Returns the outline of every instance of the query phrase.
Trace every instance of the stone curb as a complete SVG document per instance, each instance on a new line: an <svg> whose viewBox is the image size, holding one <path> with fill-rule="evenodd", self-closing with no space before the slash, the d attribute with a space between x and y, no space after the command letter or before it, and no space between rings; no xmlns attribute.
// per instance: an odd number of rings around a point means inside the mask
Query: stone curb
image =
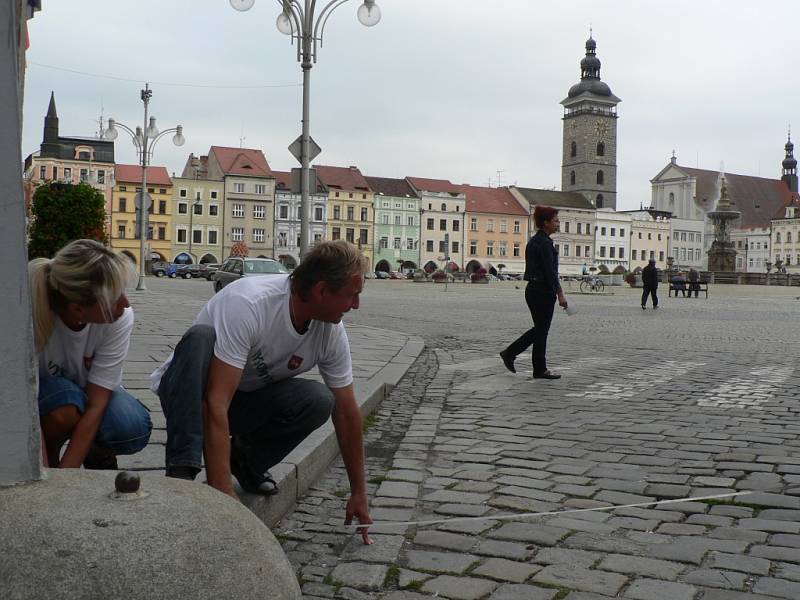
<svg viewBox="0 0 800 600"><path fill-rule="evenodd" d="M306 439L282 462L270 470L279 488L279 493L269 497L245 492L237 485L236 490L245 506L270 528L292 511L298 499L308 491L338 455L339 451L333 424L329 421ZM420 337L409 336L404 344L387 364L368 380L355 383L355 392L363 417L368 416L397 384L424 349L424 342Z"/></svg>

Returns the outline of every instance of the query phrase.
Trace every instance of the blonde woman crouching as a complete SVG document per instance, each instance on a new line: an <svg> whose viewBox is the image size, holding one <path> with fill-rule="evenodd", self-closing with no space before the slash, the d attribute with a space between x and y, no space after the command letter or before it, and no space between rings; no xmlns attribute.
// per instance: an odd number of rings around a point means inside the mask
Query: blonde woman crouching
<svg viewBox="0 0 800 600"><path fill-rule="evenodd" d="M117 468L116 455L132 454L144 448L148 441L152 426L148 411L140 402L121 387L123 362L127 356L134 317L124 289L133 274L132 262L93 240L77 240L64 247L51 259L40 258L30 261L29 268L33 310L33 320L39 366L38 403L47 464L52 467L73 468ZM61 457L61 450L67 439L70 443Z"/></svg>

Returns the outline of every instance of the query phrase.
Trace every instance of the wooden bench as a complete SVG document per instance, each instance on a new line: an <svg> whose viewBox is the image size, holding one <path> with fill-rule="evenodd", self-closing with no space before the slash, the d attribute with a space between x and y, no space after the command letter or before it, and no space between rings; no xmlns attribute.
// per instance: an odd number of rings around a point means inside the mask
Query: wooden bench
<svg viewBox="0 0 800 600"><path fill-rule="evenodd" d="M678 291L685 291L685 295L691 295L690 290L696 294L699 292L705 293L705 297L708 298L708 282L697 281L693 283L688 281L682 284L677 284L673 282L669 282L669 287L668 296L671 297L674 290L675 294L675 297L678 297Z"/></svg>

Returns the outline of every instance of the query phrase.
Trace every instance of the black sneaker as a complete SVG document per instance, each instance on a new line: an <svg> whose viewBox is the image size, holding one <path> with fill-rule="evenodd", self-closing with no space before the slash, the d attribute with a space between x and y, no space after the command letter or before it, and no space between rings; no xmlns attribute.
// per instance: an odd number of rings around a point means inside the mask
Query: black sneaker
<svg viewBox="0 0 800 600"><path fill-rule="evenodd" d="M93 470L118 470L118 465L116 455L109 449L93 443L83 463L83 468Z"/></svg>
<svg viewBox="0 0 800 600"><path fill-rule="evenodd" d="M230 464L231 472L244 490L253 493L264 495L274 495L278 493L277 484L268 471L262 474L256 472L249 467L246 456L238 446L233 438L231 441L231 457Z"/></svg>
<svg viewBox="0 0 800 600"><path fill-rule="evenodd" d="M549 370L539 373L534 373L533 378L549 379L553 380L561 378L561 375L554 373Z"/></svg>

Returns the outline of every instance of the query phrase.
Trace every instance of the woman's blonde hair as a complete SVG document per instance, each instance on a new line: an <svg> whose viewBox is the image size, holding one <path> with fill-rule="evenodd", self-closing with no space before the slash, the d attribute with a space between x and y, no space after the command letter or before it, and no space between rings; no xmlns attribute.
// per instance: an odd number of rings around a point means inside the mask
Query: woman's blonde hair
<svg viewBox="0 0 800 600"><path fill-rule="evenodd" d="M111 316L114 306L135 274L132 261L93 240L83 239L71 242L60 250L52 259L38 258L30 261L28 268L32 300L33 320L37 351L43 349L52 333L55 324L54 311L65 308L71 303L89 307L98 303L104 313Z"/></svg>

